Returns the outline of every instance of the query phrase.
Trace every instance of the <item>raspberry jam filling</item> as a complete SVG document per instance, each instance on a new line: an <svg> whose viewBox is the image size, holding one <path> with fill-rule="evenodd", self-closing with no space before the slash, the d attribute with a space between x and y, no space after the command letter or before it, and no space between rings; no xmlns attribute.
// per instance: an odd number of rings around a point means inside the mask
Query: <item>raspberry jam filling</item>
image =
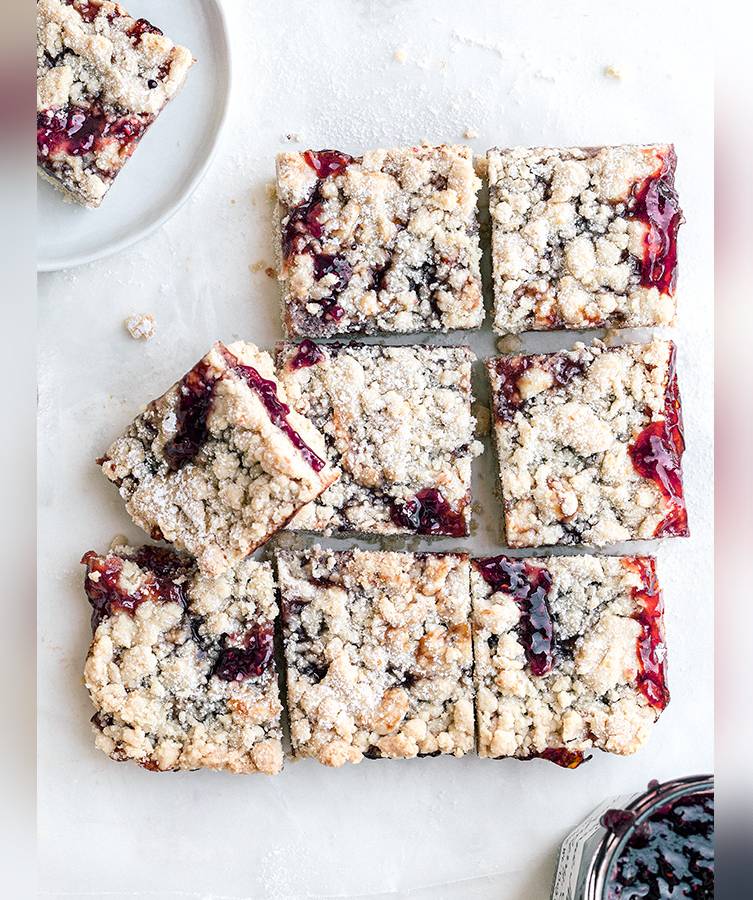
<svg viewBox="0 0 753 900"><path fill-rule="evenodd" d="M157 602L175 602L186 608L187 602L182 585L172 580L186 568L184 562L169 550L158 548L142 547L133 561L146 571L146 576L136 591L129 595L120 585L120 576L123 566L123 560L115 555L100 556L93 551L86 552L80 562L87 566L88 573L85 579L85 591L93 609L91 622L93 631L106 618L122 610L132 614L140 604L146 601ZM96 574L98 578L92 579L91 574Z"/></svg>
<svg viewBox="0 0 753 900"><path fill-rule="evenodd" d="M566 748L546 748L540 752L532 754L524 759L527 760L539 758L544 759L561 767L570 769L574 769L591 759L591 756L586 757L582 751L573 751Z"/></svg>
<svg viewBox="0 0 753 900"><path fill-rule="evenodd" d="M676 371L676 347L671 344L667 381L665 389L665 407L663 420L650 423L627 449L635 469L642 477L653 480L658 486L669 505L669 512L656 528L654 536L683 536L688 534L687 513L683 494L681 460L685 448L681 408Z"/></svg>
<svg viewBox="0 0 753 900"><path fill-rule="evenodd" d="M162 31L145 19L139 18L128 28L127 33L133 44L138 45L141 41L142 36L146 33L150 33L162 35Z"/></svg>
<svg viewBox="0 0 753 900"><path fill-rule="evenodd" d="M316 344L309 339L305 339L299 344L295 354L289 362L289 367L293 370L312 366L318 363L324 358L324 354Z"/></svg>
<svg viewBox="0 0 753 900"><path fill-rule="evenodd" d="M627 839L610 871L607 879L606 900L631 900L636 897L657 900L671 897L710 900L714 897L714 795L708 792L684 795L661 806L636 826L634 813L622 810L608 810L602 818L602 825L619 834L628 834Z"/></svg>
<svg viewBox="0 0 753 900"><path fill-rule="evenodd" d="M313 258L314 268L314 276L316 280L320 280L327 275L332 274L336 275L337 280L332 287L333 291L340 291L346 288L352 276L352 269L350 265L344 257L338 255L322 254L315 254Z"/></svg>
<svg viewBox="0 0 753 900"><path fill-rule="evenodd" d="M419 534L436 535L465 536L467 532L467 524L463 513L465 502L458 508L453 508L438 489L428 488L420 491L412 498L404 503L393 502L391 510L391 517L394 524L402 528L409 529Z"/></svg>
<svg viewBox="0 0 753 900"><path fill-rule="evenodd" d="M495 414L498 421L509 422L513 421L516 412L525 402L520 392L519 381L525 372L535 366L550 373L555 384L564 388L584 372L584 366L582 362L565 354L558 354L548 357L512 356L499 358L495 363L495 368L500 380L495 399Z"/></svg>
<svg viewBox="0 0 753 900"><path fill-rule="evenodd" d="M676 160L674 149L670 148L662 160L659 170L634 189L628 215L646 224L647 230L644 242L644 252L641 269L641 285L648 288L655 287L663 294L673 294L676 286L677 268L677 233L683 217L674 183L674 175Z"/></svg>
<svg viewBox="0 0 753 900"><path fill-rule="evenodd" d="M261 676L267 669L273 658L273 625L269 623L257 623L246 634L243 641L243 646L225 646L221 651L216 663L212 674L222 680L232 682L238 682Z"/></svg>
<svg viewBox="0 0 753 900"><path fill-rule="evenodd" d="M207 439L208 434L207 421L212 400L217 376L206 362L201 361L181 380L179 388L180 398L176 414L176 431L174 436L164 445L163 454L170 469L176 471L186 463L194 459Z"/></svg>
<svg viewBox="0 0 753 900"><path fill-rule="evenodd" d="M337 150L322 150L318 151L306 150L303 155L306 162L316 173L319 179L323 179L327 177L334 177L342 174L353 161L353 157Z"/></svg>
<svg viewBox="0 0 753 900"><path fill-rule="evenodd" d="M255 368L240 363L238 359L225 347L221 345L221 350L229 368L246 381L249 387L257 394L273 424L282 431L299 451L311 468L316 472L320 472L326 464L305 442L287 421L287 417L291 412L290 408L278 398L275 382L263 378Z"/></svg>
<svg viewBox="0 0 753 900"><path fill-rule="evenodd" d="M293 208L289 213L283 236L283 253L286 260L292 255L306 252L312 238L317 240L322 237L323 228L319 218L322 211L322 201L317 187L308 200Z"/></svg>
<svg viewBox="0 0 753 900"><path fill-rule="evenodd" d="M53 110L45 110L37 114L37 158L42 160L62 152L74 156L83 156L89 153L99 153L108 143L117 142L120 146L120 157L129 157L149 124L149 117L126 117L112 118L95 105L87 109L75 105Z"/></svg>
<svg viewBox="0 0 753 900"><path fill-rule="evenodd" d="M641 632L637 640L636 650L638 662L637 684L639 689L655 709L663 710L669 702L670 696L666 681L665 647L662 626L663 603L661 593L656 576L655 560L651 558L632 558L623 561L625 566L637 572L641 578L641 586L632 589L633 599L639 604L640 610L634 617L641 627Z"/></svg>
<svg viewBox="0 0 753 900"><path fill-rule="evenodd" d="M553 623L547 600L552 581L550 573L542 567L535 567L520 559L499 556L473 561L473 565L495 592L502 592L512 595L521 611L518 629L528 663L534 675L541 676L551 672L554 662L554 632Z"/></svg>

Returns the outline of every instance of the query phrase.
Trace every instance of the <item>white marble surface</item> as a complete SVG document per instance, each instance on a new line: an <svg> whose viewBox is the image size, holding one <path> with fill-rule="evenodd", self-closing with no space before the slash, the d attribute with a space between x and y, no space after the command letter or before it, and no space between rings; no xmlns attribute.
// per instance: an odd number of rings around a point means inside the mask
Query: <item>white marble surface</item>
<svg viewBox="0 0 753 900"><path fill-rule="evenodd" d="M40 278L39 565L39 833L43 892L58 897L304 898L373 896L531 900L547 898L559 841L603 797L640 789L649 780L708 771L712 766L712 176L711 81L704 22L692 12L661 4L644 13L636 7L587 3L324 0L264 2L226 1L235 49L234 93L228 127L213 167L195 195L161 231L117 257ZM679 368L688 446L685 468L692 538L658 548L666 601L672 701L643 752L626 759L598 755L576 772L543 763L488 762L475 758L372 762L334 772L309 761L290 765L278 779L242 778L203 772L159 776L108 760L93 749L88 723L91 709L80 679L90 617L81 588L80 555L90 547L103 548L117 532L138 538L117 497L92 462L144 402L161 392L217 339L248 338L267 346L280 337L276 283L253 264L272 264L266 187L273 175L273 155L285 147L340 147L346 150L421 140L462 141L467 127L479 134L469 142L480 153L490 145L675 141L679 158L678 185L687 219L681 233ZM476 491L486 508L475 537L463 545L484 553L499 547L490 452L477 465ZM127 314L149 311L157 317L158 335L147 344L131 340L122 324ZM529 349L568 346L571 334L527 338ZM131 0L132 12L159 20L158 2ZM494 338L485 330L471 341L480 356L494 352ZM602 74L608 64L623 69L619 81Z"/></svg>

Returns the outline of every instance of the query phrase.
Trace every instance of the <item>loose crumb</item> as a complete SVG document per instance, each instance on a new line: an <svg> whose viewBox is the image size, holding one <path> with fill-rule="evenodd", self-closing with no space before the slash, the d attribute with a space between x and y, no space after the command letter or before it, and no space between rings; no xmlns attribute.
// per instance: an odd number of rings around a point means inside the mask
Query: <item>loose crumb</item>
<svg viewBox="0 0 753 900"><path fill-rule="evenodd" d="M278 273L276 269L271 266L267 266L264 271L267 277L274 279L277 278Z"/></svg>
<svg viewBox="0 0 753 900"><path fill-rule="evenodd" d="M156 329L156 322L154 316L148 313L130 315L124 323L132 338L136 340L149 340L154 336Z"/></svg>
<svg viewBox="0 0 753 900"><path fill-rule="evenodd" d="M265 184L265 193L266 199L270 202L275 202L277 198L276 185L274 182L269 182Z"/></svg>
<svg viewBox="0 0 753 900"><path fill-rule="evenodd" d="M287 133L284 137L285 141L293 143L299 143L302 141L302 137L300 133L296 132Z"/></svg>
<svg viewBox="0 0 753 900"><path fill-rule="evenodd" d="M603 68L603 75L606 77L611 78L615 80L620 80L623 78L623 74L622 69L615 65L611 64L607 65Z"/></svg>
<svg viewBox="0 0 753 900"><path fill-rule="evenodd" d="M469 140L478 138L479 134L477 130L470 126L466 126L465 130L463 134L464 138Z"/></svg>
<svg viewBox="0 0 753 900"><path fill-rule="evenodd" d="M603 343L608 346L613 346L617 344L619 337L620 333L619 329L608 329L605 333L602 339Z"/></svg>
<svg viewBox="0 0 753 900"><path fill-rule="evenodd" d="M489 408L481 404L475 405L474 403L473 414L476 420L476 435L480 437L490 434L491 416L491 412Z"/></svg>
<svg viewBox="0 0 753 900"><path fill-rule="evenodd" d="M393 60L403 65L408 59L408 54L405 48L399 47L401 48L396 48L393 54Z"/></svg>
<svg viewBox="0 0 753 900"><path fill-rule="evenodd" d="M522 348L522 342L519 337L513 334L508 334L501 337L497 342L497 348L500 353L514 353L519 352Z"/></svg>
<svg viewBox="0 0 753 900"><path fill-rule="evenodd" d="M268 265L266 260L258 260L249 266L249 268L252 273L256 273L266 269Z"/></svg>

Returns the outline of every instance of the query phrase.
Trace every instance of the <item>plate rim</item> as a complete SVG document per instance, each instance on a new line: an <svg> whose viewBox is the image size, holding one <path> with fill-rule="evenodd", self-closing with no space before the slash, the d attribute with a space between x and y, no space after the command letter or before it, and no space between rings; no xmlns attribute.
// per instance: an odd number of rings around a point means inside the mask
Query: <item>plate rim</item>
<svg viewBox="0 0 753 900"><path fill-rule="evenodd" d="M226 126L233 86L233 68L232 49L225 9L221 0L210 0L217 13L226 61L226 88L223 94L222 105L213 141L207 153L192 177L186 190L177 202L170 206L150 224L143 228L97 250L75 255L62 260L36 256L36 270L37 274L68 270L105 258L128 248L149 236L159 229L181 209L194 193L204 178L214 159ZM38 175L37 177L35 194L39 187Z"/></svg>

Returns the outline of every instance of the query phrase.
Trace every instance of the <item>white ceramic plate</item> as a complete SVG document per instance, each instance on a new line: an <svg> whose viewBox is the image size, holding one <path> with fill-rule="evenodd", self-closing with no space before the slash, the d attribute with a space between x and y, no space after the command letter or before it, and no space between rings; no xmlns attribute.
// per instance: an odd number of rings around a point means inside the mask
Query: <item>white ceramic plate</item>
<svg viewBox="0 0 753 900"><path fill-rule="evenodd" d="M37 271L64 269L95 260L121 250L146 236L166 222L196 189L211 162L222 129L229 100L231 73L229 41L221 3L215 0L132 0L124 5L132 15L149 19L174 41L189 47L197 61L190 71L186 83L149 130L120 174L99 209L93 210L67 203L52 186L38 179Z"/></svg>

